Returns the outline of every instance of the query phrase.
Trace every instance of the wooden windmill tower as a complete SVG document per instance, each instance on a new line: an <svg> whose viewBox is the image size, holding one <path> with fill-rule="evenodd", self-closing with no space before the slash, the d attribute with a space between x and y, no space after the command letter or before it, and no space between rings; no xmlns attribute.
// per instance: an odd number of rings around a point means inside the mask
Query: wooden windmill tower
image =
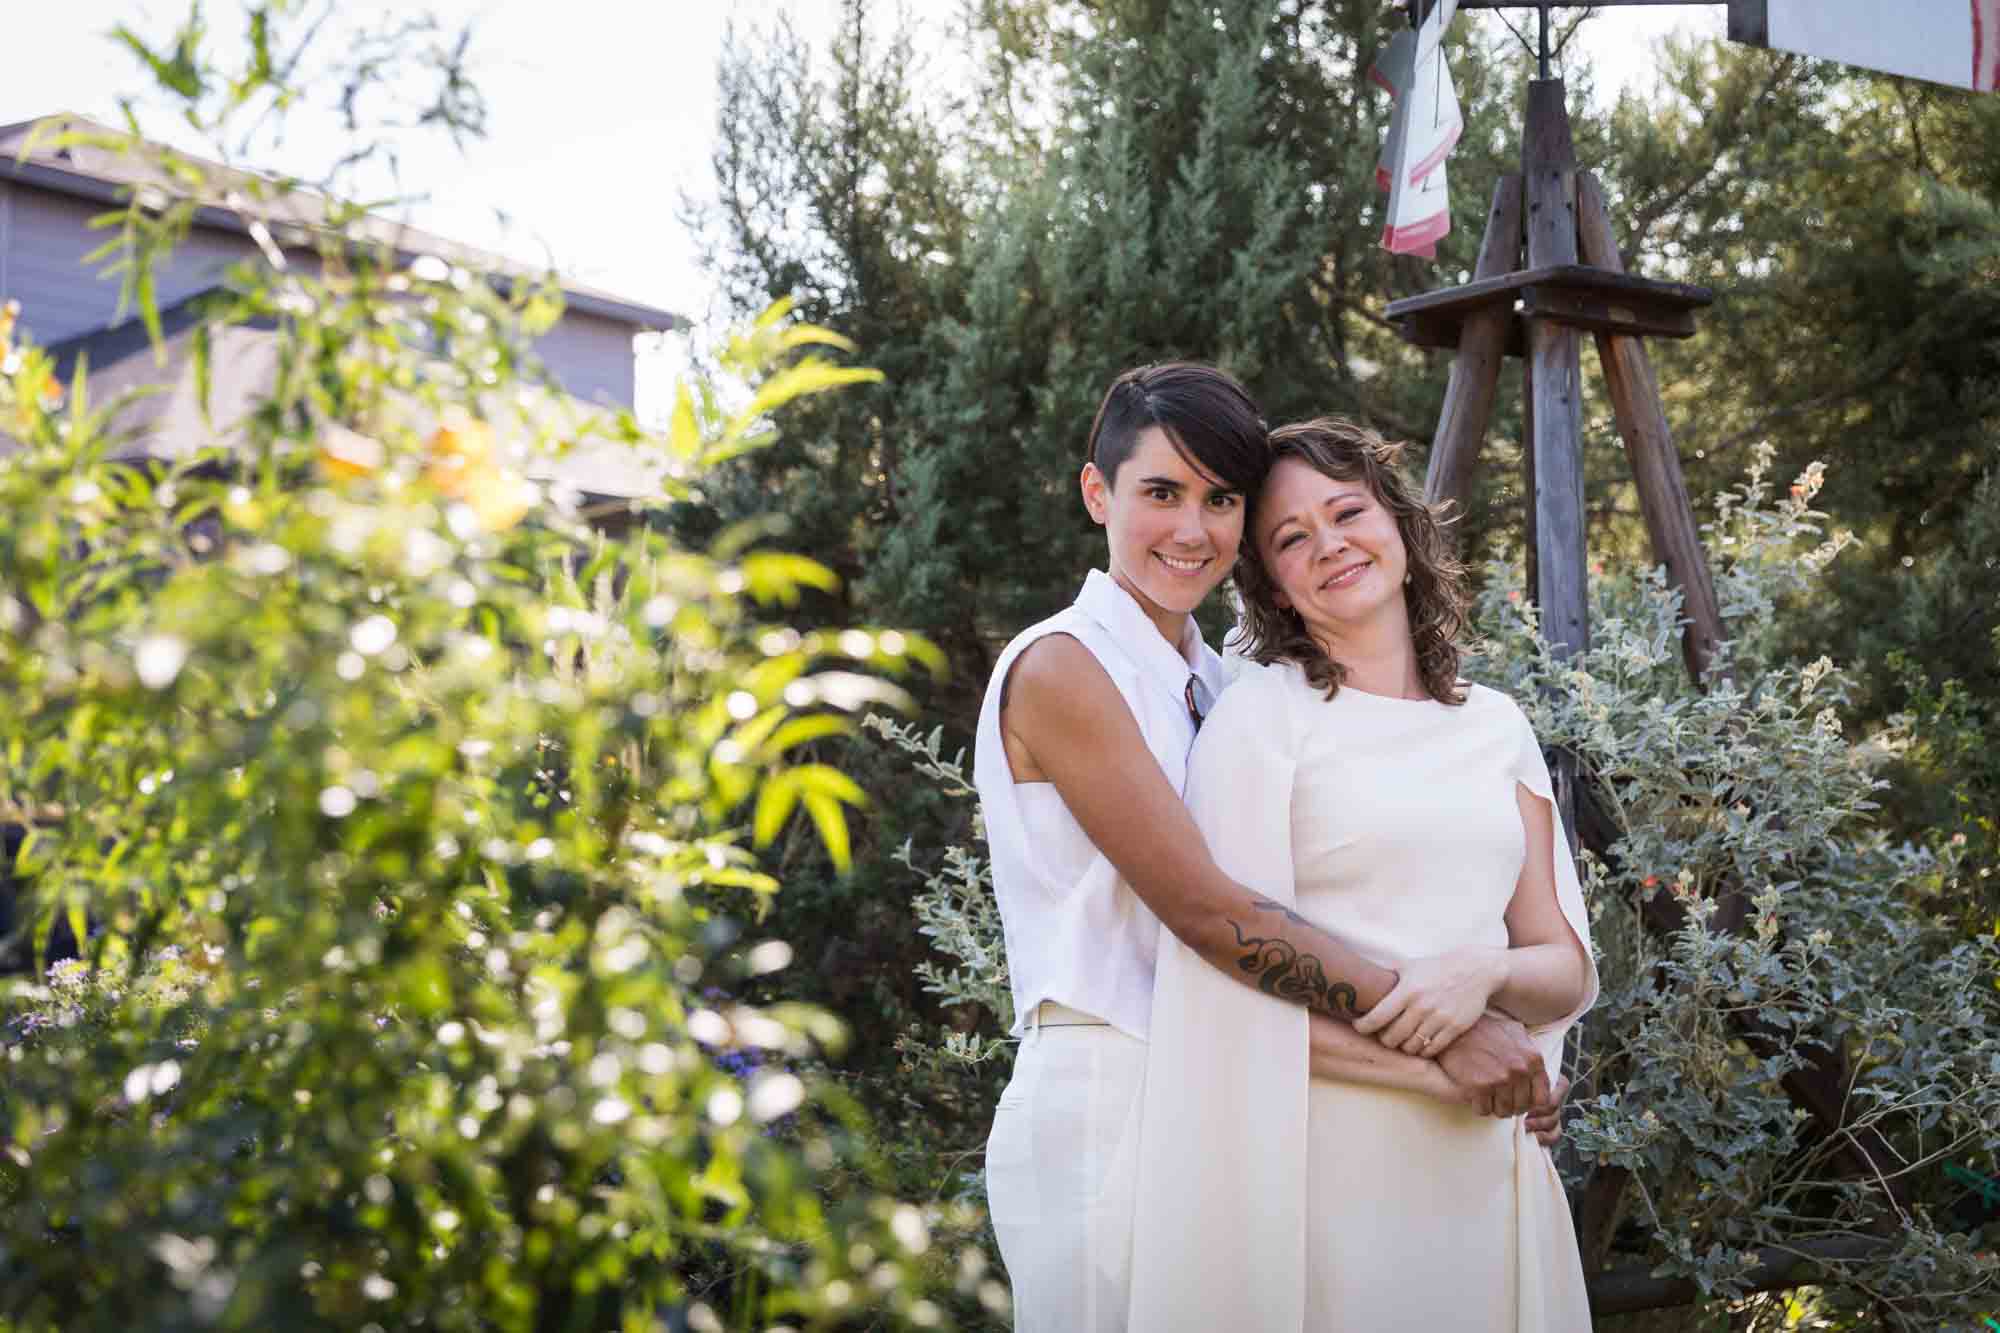
<svg viewBox="0 0 2000 1333"><path fill-rule="evenodd" d="M1722 633L1715 593L1643 339L1692 336L1695 312L1715 299L1708 289L1624 273L1602 188L1576 161L1562 80L1550 76L1551 9L1727 6L1729 38L1756 45L1775 45L1983 91L2000 86L2000 0L1927 0L1899 7L1897 41L1883 40L1880 0L1458 0L1457 10L1534 10L1539 16L1538 76L1529 86L1521 170L1498 181L1472 282L1393 302L1385 313L1409 342L1457 352L1431 455L1425 489L1432 501L1463 500L1488 425L1504 359L1522 359L1531 588L1539 603L1544 637L1564 656L1588 646L1581 450L1580 337L1592 334L1655 557L1685 601L1684 660L1699 683ZM1438 0L1405 0L1414 20L1434 8ZM1556 776L1566 815L1572 814L1567 771Z"/></svg>
<svg viewBox="0 0 2000 1333"><path fill-rule="evenodd" d="M1696 311L1715 298L1704 288L1625 274L1601 187L1576 161L1562 79L1549 77L1549 10L1563 6L1524 0L1461 0L1460 9L1532 8L1540 11L1539 77L1529 85L1521 169L1497 182L1472 282L1393 302L1385 313L1409 342L1457 352L1431 453L1425 488L1431 501L1463 501L1487 431L1505 359L1522 359L1531 587L1540 607L1544 636L1564 656L1587 647L1580 343L1592 334L1656 558L1682 593L1688 621L1683 657L1699 681L1722 634L1716 599L1644 338L1692 336ZM1599 0L1599 6L1658 4L1662 0Z"/></svg>
<svg viewBox="0 0 2000 1333"><path fill-rule="evenodd" d="M1706 288L1642 278L1624 272L1601 185L1576 162L1563 82L1550 74L1550 10L1685 3L1689 0L1598 0L1592 5L1544 0L1459 0L1459 10L1539 10L1539 77L1529 84L1521 168L1496 184L1472 281L1393 302L1385 314L1410 343L1456 352L1429 461L1425 490L1432 501L1462 500L1468 489L1508 357L1521 361L1530 582L1545 640L1563 657L1588 647L1580 343L1592 337L1655 557L1684 598L1683 660L1697 684L1702 683L1723 633L1717 599L1645 340L1694 334L1696 312L1715 299ZM1593 1171L1578 1202L1578 1228L1595 1313L1604 1314L1683 1304L1695 1299L1692 1283L1602 1269L1629 1176L1614 1166ZM1783 1079L1787 1093L1828 1142L1839 1142L1855 1174L1881 1176L1889 1145L1852 1120L1847 1096L1854 1074L1843 1051L1809 1046L1809 1065ZM1873 1236L1849 1236L1790 1249L1750 1276L1752 1289L1776 1289L1811 1280L1816 1261L1858 1258L1887 1242ZM1620 832L1578 785L1575 758L1552 754L1550 769L1570 835L1607 857ZM1731 38L1771 45L1773 12L1805 0L1707 0L1729 8ZM1745 928L1750 911L1741 891L1724 891L1711 926L1726 931ZM1648 927L1667 935L1680 925L1684 910L1661 894L1641 908ZM1787 1039L1746 1020L1739 1035L1753 1049L1774 1050ZM1986 80L1976 39L1968 88L2000 82L2000 57ZM1971 0L1975 35L1983 5L2000 9L2000 0ZM1409 0L1413 20L1428 12L1436 0ZM1822 0L1829 11L1864 0Z"/></svg>

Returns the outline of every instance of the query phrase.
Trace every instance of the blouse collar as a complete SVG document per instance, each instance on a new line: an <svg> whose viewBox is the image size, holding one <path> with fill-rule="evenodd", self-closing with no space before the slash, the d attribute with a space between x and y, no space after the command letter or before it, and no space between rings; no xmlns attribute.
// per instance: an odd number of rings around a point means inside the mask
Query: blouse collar
<svg viewBox="0 0 2000 1333"><path fill-rule="evenodd" d="M1208 647L1194 618L1189 616L1179 648L1169 643L1133 596L1104 571L1092 569L1076 601L1077 608L1108 631L1146 677L1179 698L1191 673L1200 677L1212 696L1219 693L1223 683L1221 659Z"/></svg>

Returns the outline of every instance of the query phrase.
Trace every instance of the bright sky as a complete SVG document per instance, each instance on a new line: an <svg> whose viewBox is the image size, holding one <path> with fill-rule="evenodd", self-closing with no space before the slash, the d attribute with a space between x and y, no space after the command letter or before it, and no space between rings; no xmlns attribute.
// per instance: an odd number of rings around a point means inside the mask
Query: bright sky
<svg viewBox="0 0 2000 1333"><path fill-rule="evenodd" d="M475 19L475 71L491 112L489 135L460 156L446 146L403 160L403 188L417 197L404 212L411 223L454 239L536 262L552 259L568 276L702 320L711 314L716 294L679 219L681 197L712 192L709 158L716 124L716 62L727 23L757 24L786 12L804 33L823 37L832 29L836 0L656 0L646 5L617 0L434 0L429 7L448 20ZM174 0L65 0L36 7L31 50L18 51L0 85L0 124L64 109L116 122L118 95L141 86L132 59L104 36L119 21L155 33L184 8ZM1678 26L1720 36L1724 11L1718 4L1606 10L1583 27L1566 58L1591 63L1603 94L1651 78L1650 58L1658 39ZM338 144L321 134L297 134L281 149L290 160L262 164L307 175L337 154ZM641 412L649 412L685 354L669 346L640 359ZM210 23L220 30L236 10L227 0L209 3ZM1496 15L1477 12L1457 21L1499 29ZM1515 19L1525 32L1532 11Z"/></svg>

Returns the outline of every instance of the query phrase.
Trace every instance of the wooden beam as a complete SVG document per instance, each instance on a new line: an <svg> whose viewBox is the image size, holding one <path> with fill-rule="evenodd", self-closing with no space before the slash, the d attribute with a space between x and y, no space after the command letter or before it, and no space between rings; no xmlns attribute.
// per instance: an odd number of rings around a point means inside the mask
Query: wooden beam
<svg viewBox="0 0 2000 1333"><path fill-rule="evenodd" d="M1683 637L1683 658L1694 681L1702 683L1723 634L1717 597L1650 359L1642 341L1601 333L1597 338L1598 355L1629 462L1655 560L1666 567L1669 579L1682 593L1686 624ZM1579 245L1585 262L1609 269L1623 268L1601 186L1591 173L1579 175Z"/></svg>
<svg viewBox="0 0 2000 1333"><path fill-rule="evenodd" d="M1516 324L1510 304L1493 304L1465 318L1428 464L1425 491L1429 503L1449 503L1461 509L1479 453L1487 432L1501 368L1510 336ZM1474 275L1476 280L1495 278L1518 267L1522 237L1523 180L1518 174L1504 174L1497 184Z"/></svg>
<svg viewBox="0 0 2000 1333"><path fill-rule="evenodd" d="M1421 314L1407 316L1394 322L1397 333L1407 342L1416 347L1459 352L1470 316L1447 314L1436 316ZM1502 354L1508 358L1525 358L1527 350L1526 323L1511 306L1505 307Z"/></svg>
<svg viewBox="0 0 2000 1333"><path fill-rule="evenodd" d="M1757 1251L1758 1263L1742 1279L1748 1292L1779 1290L1824 1280L1821 1274L1831 1270L1837 1275L1836 1264L1873 1261L1896 1247L1894 1239L1865 1236L1839 1236L1803 1241L1795 1245L1768 1247ZM1689 1277L1654 1277L1649 1267L1639 1267L1595 1274L1586 1279L1590 1308L1595 1317L1693 1305L1703 1300L1699 1285Z"/></svg>
<svg viewBox="0 0 2000 1333"><path fill-rule="evenodd" d="M1691 308L1660 313L1596 293L1540 283L1524 290L1524 316L1530 320L1547 319L1581 331L1635 338L1650 337L1691 338L1696 326Z"/></svg>
<svg viewBox="0 0 2000 1333"><path fill-rule="evenodd" d="M1545 318L1529 322L1529 355L1532 404L1535 532L1538 550L1537 591L1543 637L1561 658L1576 654L1588 645L1580 368L1577 331ZM1576 212L1577 171L1562 79L1530 81L1524 151L1527 247L1530 268L1578 263ZM1573 805L1565 805L1564 815L1573 826Z"/></svg>
<svg viewBox="0 0 2000 1333"><path fill-rule="evenodd" d="M1609 309L1622 311L1614 317L1630 323L1658 323L1672 328L1693 310L1712 304L1716 298L1712 289L1696 285L1650 279L1574 262L1529 266L1447 288L1398 299L1385 307L1384 316L1394 322L1417 316L1462 318L1492 303L1511 304L1516 297L1532 298L1543 289L1551 288L1595 299Z"/></svg>

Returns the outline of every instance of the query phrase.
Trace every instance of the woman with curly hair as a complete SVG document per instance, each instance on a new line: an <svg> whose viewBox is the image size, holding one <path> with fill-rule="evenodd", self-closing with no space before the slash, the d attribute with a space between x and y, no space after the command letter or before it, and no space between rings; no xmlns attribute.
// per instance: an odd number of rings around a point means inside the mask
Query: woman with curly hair
<svg viewBox="0 0 2000 1333"><path fill-rule="evenodd" d="M1305 1015L1234 987L1173 940L1163 938L1156 971L1139 1165L1132 1329L1488 1329L1523 1333L1590 1328L1581 1267L1562 1187L1547 1151L1518 1119L1483 1117L1431 1063L1491 1009L1526 1023L1554 1079L1564 1034L1597 994L1584 904L1539 747L1523 713L1509 697L1458 678L1465 583L1437 516L1395 464L1400 448L1345 420L1324 418L1272 432L1272 469L1251 503L1235 575L1245 607L1238 646L1251 663L1220 698L1190 755L1186 802L1223 872L1398 974L1396 986L1352 1027L1410 1066L1378 1081L1311 1078Z"/></svg>

